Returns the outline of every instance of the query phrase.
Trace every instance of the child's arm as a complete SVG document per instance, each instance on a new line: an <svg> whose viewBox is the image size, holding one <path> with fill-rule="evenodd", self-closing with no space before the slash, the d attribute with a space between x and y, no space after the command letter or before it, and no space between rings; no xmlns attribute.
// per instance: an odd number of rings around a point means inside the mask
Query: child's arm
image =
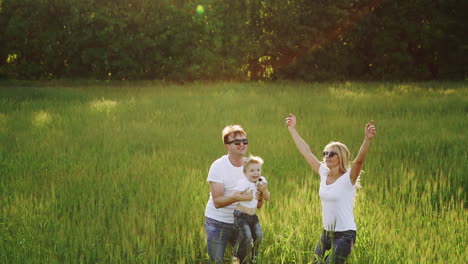
<svg viewBox="0 0 468 264"><path fill-rule="evenodd" d="M268 191L267 184L265 183L261 183L263 184L259 184L258 188L261 192L262 193L261 198L262 200L266 200L269 201L270 199L270 192Z"/></svg>
<svg viewBox="0 0 468 264"><path fill-rule="evenodd" d="M261 184L262 186L262 188L259 184L258 191L261 193L259 197L258 196L258 200L257 207L258 209L262 207L265 201L266 200L270 201L270 193L267 188L266 184Z"/></svg>
<svg viewBox="0 0 468 264"><path fill-rule="evenodd" d="M263 176L261 176L259 180L259 182L257 182L257 190L260 194L258 198L258 204L257 208L261 208L262 207L265 200L270 200L270 193L268 190L267 185L268 183L265 177Z"/></svg>

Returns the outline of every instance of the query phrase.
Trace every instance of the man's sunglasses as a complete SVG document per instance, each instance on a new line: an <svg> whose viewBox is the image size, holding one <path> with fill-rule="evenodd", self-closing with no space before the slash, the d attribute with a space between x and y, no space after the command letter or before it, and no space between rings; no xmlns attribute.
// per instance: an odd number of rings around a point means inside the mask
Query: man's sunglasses
<svg viewBox="0 0 468 264"><path fill-rule="evenodd" d="M236 145L240 145L242 143L245 145L249 144L248 143L248 139L246 138L244 139L235 139L229 142L227 142L227 144L231 144L234 143Z"/></svg>
<svg viewBox="0 0 468 264"><path fill-rule="evenodd" d="M329 158L333 158L336 154L337 156L337 153L332 151L324 151L323 154L324 157L328 155Z"/></svg>

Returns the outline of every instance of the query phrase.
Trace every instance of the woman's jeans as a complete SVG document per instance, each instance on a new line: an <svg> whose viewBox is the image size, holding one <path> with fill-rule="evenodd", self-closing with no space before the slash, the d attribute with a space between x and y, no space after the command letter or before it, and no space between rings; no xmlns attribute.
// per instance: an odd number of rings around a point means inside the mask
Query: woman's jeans
<svg viewBox="0 0 468 264"><path fill-rule="evenodd" d="M206 217L205 224L205 229L207 242L207 246L208 254L210 258L210 263L223 263L224 253L229 242L234 247L237 237L237 233L234 224L225 223Z"/></svg>
<svg viewBox="0 0 468 264"><path fill-rule="evenodd" d="M260 225L259 220L257 215L251 215L241 212L237 210L234 210L234 219L235 225L239 232L236 246L237 250L235 254L239 259L240 263L248 263L255 262L258 253L258 249L263 237L263 234Z"/></svg>
<svg viewBox="0 0 468 264"><path fill-rule="evenodd" d="M350 230L339 232L327 231L323 230L320 239L317 244L314 252L315 254L315 258L313 263L323 263L323 258L326 251L332 249L332 252L326 257L325 263L335 264L339 264L344 263L350 254L356 239L356 231Z"/></svg>

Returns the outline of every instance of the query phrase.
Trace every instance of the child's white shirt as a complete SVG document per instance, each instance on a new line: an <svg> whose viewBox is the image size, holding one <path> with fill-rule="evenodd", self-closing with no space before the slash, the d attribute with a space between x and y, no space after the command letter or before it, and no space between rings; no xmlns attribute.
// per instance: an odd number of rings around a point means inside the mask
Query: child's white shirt
<svg viewBox="0 0 468 264"><path fill-rule="evenodd" d="M247 178L247 177L242 178L244 179L239 180L234 190L243 191L248 188L249 190L253 191L253 199L249 201L241 201L238 203L248 208L257 208L258 199L256 197L257 188L256 183L252 182L250 182ZM262 176L261 175L262 182L266 184L268 184L267 183L266 179Z"/></svg>

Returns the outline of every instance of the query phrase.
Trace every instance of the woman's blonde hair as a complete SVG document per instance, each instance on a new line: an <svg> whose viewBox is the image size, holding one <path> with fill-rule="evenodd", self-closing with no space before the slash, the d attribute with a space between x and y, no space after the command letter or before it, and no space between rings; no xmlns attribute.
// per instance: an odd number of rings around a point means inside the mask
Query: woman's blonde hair
<svg viewBox="0 0 468 264"><path fill-rule="evenodd" d="M349 150L346 145L340 142L336 142L332 141L325 146L324 150L330 149L336 152L340 160L340 172L344 173L349 169L351 168L350 158L350 154ZM360 181L360 174L364 172L361 170L357 179L355 183L356 188L358 188L358 189L362 187ZM357 193L356 192L354 199L355 197L356 199Z"/></svg>
<svg viewBox="0 0 468 264"><path fill-rule="evenodd" d="M244 174L246 171L248 166L251 164L255 163L261 165L259 166L263 165L264 162L262 158L257 156L250 155L249 157L244 158L243 168Z"/></svg>
<svg viewBox="0 0 468 264"><path fill-rule="evenodd" d="M336 142L332 141L325 146L324 150L328 149L333 151L336 152L339 158L340 162L340 172L345 173L350 167L350 153L347 147L347 146L340 142Z"/></svg>
<svg viewBox="0 0 468 264"><path fill-rule="evenodd" d="M234 137L238 135L241 135L246 137L246 133L243 128L239 125L228 125L230 126L226 126L222 131L222 140L224 144L228 144L229 135L232 135Z"/></svg>
<svg viewBox="0 0 468 264"><path fill-rule="evenodd" d="M348 148L346 145L340 142L332 141L325 146L324 150L329 149L331 149L337 153L340 160L340 173L344 173L351 168L351 163L349 160L351 155ZM359 175L356 180L356 183L354 183L354 186L356 186L356 190L361 188L361 173L363 173L362 169L359 173ZM355 192L354 195L353 200L353 204L357 203L356 202L357 192ZM323 158L325 162L325 157L323 157Z"/></svg>

